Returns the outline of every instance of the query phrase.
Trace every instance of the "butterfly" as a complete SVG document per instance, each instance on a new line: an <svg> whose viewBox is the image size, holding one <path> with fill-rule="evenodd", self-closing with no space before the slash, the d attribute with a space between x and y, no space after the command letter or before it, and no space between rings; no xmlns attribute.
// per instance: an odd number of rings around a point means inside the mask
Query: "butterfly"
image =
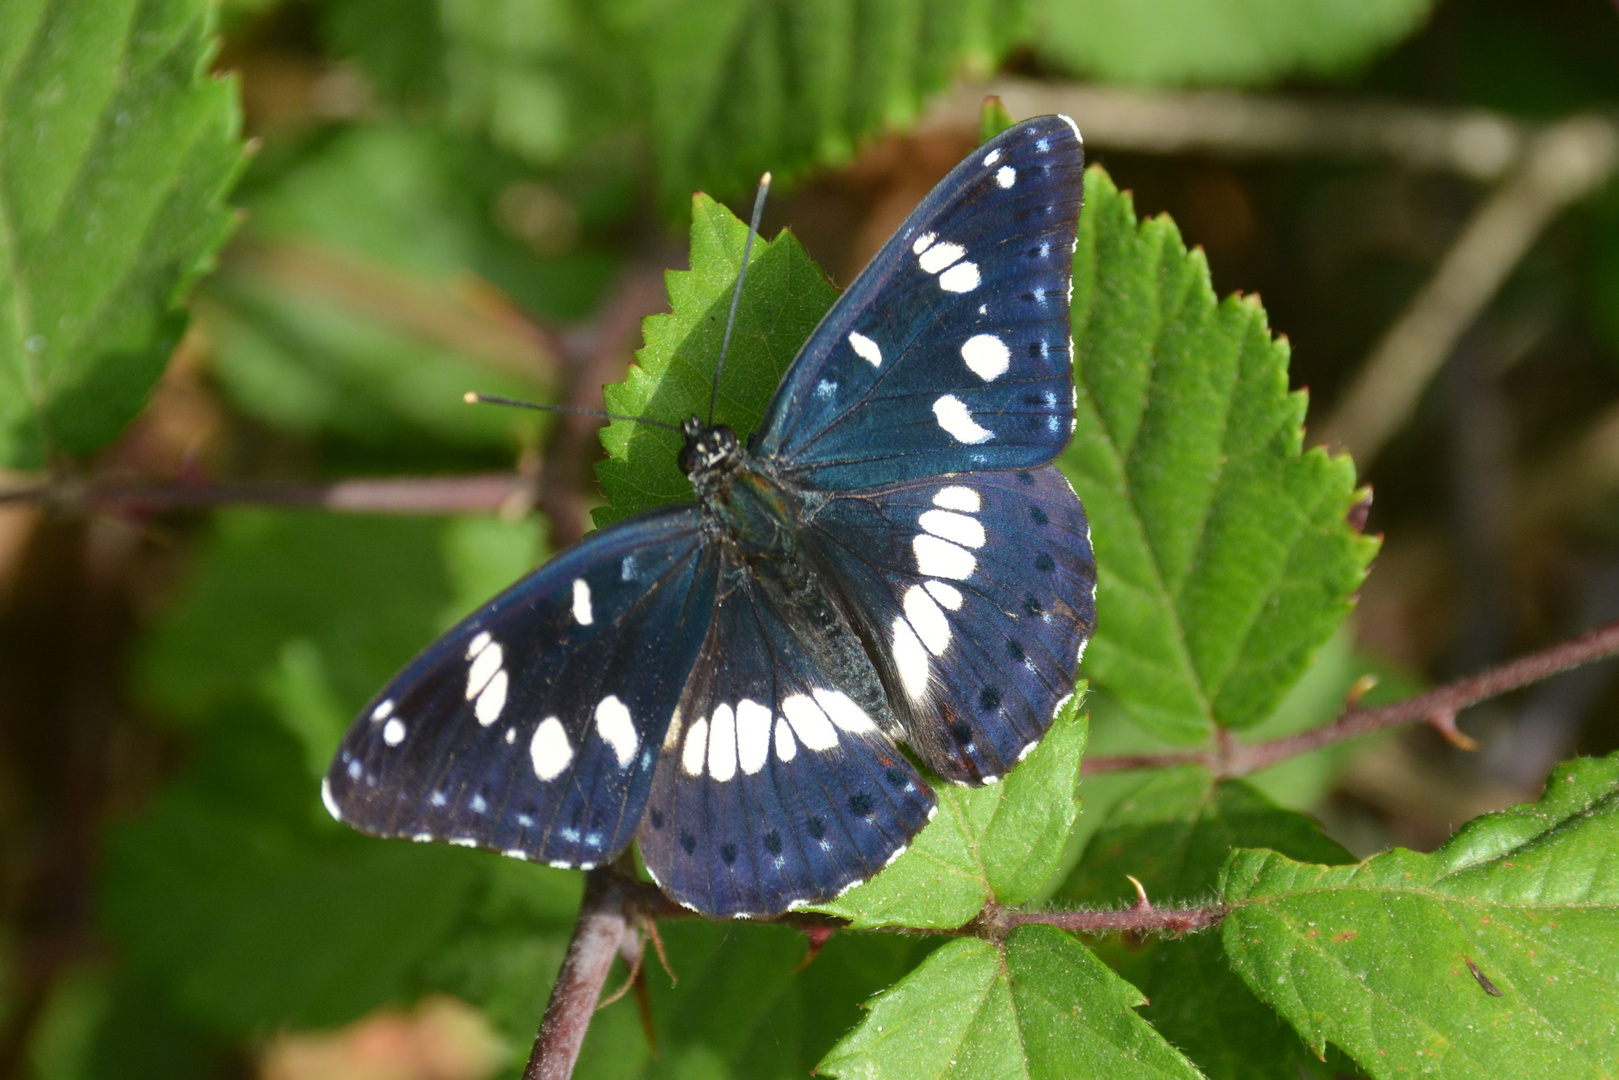
<svg viewBox="0 0 1619 1080"><path fill-rule="evenodd" d="M680 463L697 501L654 509L597 531L526 577L430 645L368 704L342 742L321 790L332 816L365 833L478 847L559 867L590 868L615 857L637 839L646 870L672 899L709 916L765 916L835 897L895 860L936 812L938 799L923 772L964 786L995 783L1035 747L1074 688L1080 655L1094 628L1095 568L1085 510L1053 464L1074 429L1069 302L1082 184L1082 140L1072 119L1051 115L1020 122L978 148L936 186L823 318L793 362L746 446L732 429L693 417L681 427Z"/></svg>

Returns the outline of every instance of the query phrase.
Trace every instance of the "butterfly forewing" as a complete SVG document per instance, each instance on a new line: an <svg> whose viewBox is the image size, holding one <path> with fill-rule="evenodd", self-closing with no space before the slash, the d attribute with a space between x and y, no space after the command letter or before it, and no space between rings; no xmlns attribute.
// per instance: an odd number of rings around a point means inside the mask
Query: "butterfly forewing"
<svg viewBox="0 0 1619 1080"><path fill-rule="evenodd" d="M979 148L945 178L903 224L818 326L774 398L754 447L808 487L848 490L950 472L1033 467L1049 462L1069 440L1073 414L1069 302L1076 223L1082 196L1082 144L1071 120L1049 115L1019 123Z"/></svg>
<svg viewBox="0 0 1619 1080"><path fill-rule="evenodd" d="M932 815L934 795L880 725L884 718L860 707L858 684L875 682L875 672L833 671L813 661L793 623L795 615L745 572L728 576L706 642L681 703L680 721L669 730L639 840L647 868L674 899L707 914L768 916L798 903L826 899L865 879L894 858Z"/></svg>
<svg viewBox="0 0 1619 1080"><path fill-rule="evenodd" d="M697 507L683 506L650 512L592 536L541 568L435 642L376 697L344 739L325 782L324 793L333 816L363 831L383 836L444 840L561 865L594 865L623 849L639 824L664 732L701 644L713 609L716 555L702 544Z"/></svg>
<svg viewBox="0 0 1619 1080"><path fill-rule="evenodd" d="M982 783L1002 777L1043 736L1059 703L1073 692L1079 655L1094 629L1095 568L1084 511L1066 479L1052 466L1032 470L946 475L848 494L829 501L816 517L814 531L822 562L840 582L887 662L892 698L906 723L908 742L935 773L958 782Z"/></svg>

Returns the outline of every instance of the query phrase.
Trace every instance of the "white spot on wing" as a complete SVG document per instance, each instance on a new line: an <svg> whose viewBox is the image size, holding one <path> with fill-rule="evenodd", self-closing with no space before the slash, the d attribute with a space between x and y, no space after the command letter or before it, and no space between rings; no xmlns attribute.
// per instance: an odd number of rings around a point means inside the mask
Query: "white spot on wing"
<svg viewBox="0 0 1619 1080"><path fill-rule="evenodd" d="M332 794L328 780L323 778L321 784L321 795L322 801L327 811L335 821L342 821L341 813Z"/></svg>
<svg viewBox="0 0 1619 1080"><path fill-rule="evenodd" d="M947 618L939 606L921 585L913 585L907 591L903 599L904 611L909 622L928 650L935 656L942 656L948 647L951 639L951 629Z"/></svg>
<svg viewBox="0 0 1619 1080"><path fill-rule="evenodd" d="M992 381L1007 371L1010 363L1010 350L1000 338L991 334L977 334L962 344L960 352L968 368L986 382Z"/></svg>
<svg viewBox="0 0 1619 1080"><path fill-rule="evenodd" d="M941 489L933 496L933 505L946 509L961 511L967 513L978 513L981 509L981 497L977 491L969 487L953 485Z"/></svg>
<svg viewBox="0 0 1619 1080"><path fill-rule="evenodd" d="M392 715L395 706L392 698L383 701L373 711L371 718L374 722L379 722L385 720Z"/></svg>
<svg viewBox="0 0 1619 1080"><path fill-rule="evenodd" d="M735 776L737 765L737 748L733 708L727 704L720 704L714 709L707 750L708 773L717 781L726 782Z"/></svg>
<svg viewBox="0 0 1619 1080"><path fill-rule="evenodd" d="M976 549L983 546L986 536L983 526L976 518L948 510L936 509L925 511L920 515L919 522L927 532L965 547Z"/></svg>
<svg viewBox="0 0 1619 1080"><path fill-rule="evenodd" d="M920 235L913 245L913 253L920 256L936 239L936 234L931 232L927 232Z"/></svg>
<svg viewBox="0 0 1619 1080"><path fill-rule="evenodd" d="M508 675L503 669L498 671L479 695L475 705L475 715L480 724L487 727L498 719L505 705L508 688Z"/></svg>
<svg viewBox="0 0 1619 1080"><path fill-rule="evenodd" d="M405 739L407 732L406 726L397 718L390 718L383 727L383 738L385 743L390 746L397 746Z"/></svg>
<svg viewBox="0 0 1619 1080"><path fill-rule="evenodd" d="M954 587L944 582L930 579L924 582L923 586L926 590L938 603L952 611L960 610L964 599L961 592Z"/></svg>
<svg viewBox="0 0 1619 1080"><path fill-rule="evenodd" d="M556 715L544 719L537 727L531 740L530 751L535 774L541 781L549 781L556 778L567 768L573 756L573 751L564 729Z"/></svg>
<svg viewBox="0 0 1619 1080"><path fill-rule="evenodd" d="M1011 165L1006 165L997 170L996 177L997 184L1004 189L1008 189L1012 187L1016 180L1016 171Z"/></svg>
<svg viewBox="0 0 1619 1080"><path fill-rule="evenodd" d="M770 744L772 715L771 711L760 703L744 698L736 705L736 727L738 759L742 771L749 775L757 774L763 767L768 756Z"/></svg>
<svg viewBox="0 0 1619 1080"><path fill-rule="evenodd" d="M918 256L918 264L921 269L930 274L936 274L955 263L965 254L965 249L959 244L944 242L932 246Z"/></svg>
<svg viewBox="0 0 1619 1080"><path fill-rule="evenodd" d="M933 403L933 411L941 428L961 443L972 445L979 444L994 438L994 433L978 424L973 418L966 405L953 395L945 394Z"/></svg>
<svg viewBox="0 0 1619 1080"><path fill-rule="evenodd" d="M598 733L612 750L620 768L627 768L633 759L638 748L639 739L629 710L616 695L608 695L596 706L595 719Z"/></svg>
<svg viewBox="0 0 1619 1080"><path fill-rule="evenodd" d="M689 727L682 752L682 767L688 775L697 776L702 775L707 751L708 724L706 718L699 717Z"/></svg>
<svg viewBox="0 0 1619 1080"><path fill-rule="evenodd" d="M588 583L582 578L576 578L572 586L572 612L575 620L581 625L591 625L593 621L593 612L591 591Z"/></svg>
<svg viewBox="0 0 1619 1080"><path fill-rule="evenodd" d="M858 332L851 332L848 337L849 342L855 353L870 363L875 367L880 367L882 360L880 348L873 340Z"/></svg>
<svg viewBox="0 0 1619 1080"><path fill-rule="evenodd" d="M976 558L971 552L955 544L927 533L919 533L911 540L920 573L925 576L961 580L965 580L971 577L976 567Z"/></svg>
<svg viewBox="0 0 1619 1080"><path fill-rule="evenodd" d="M929 660L926 650L905 618L896 616L892 624L892 651L899 674L908 695L914 700L920 700L925 696L929 683Z"/></svg>
<svg viewBox="0 0 1619 1080"><path fill-rule="evenodd" d="M456 838L451 838L447 841L452 845L475 849L478 845L475 839L467 837L458 837Z"/></svg>
<svg viewBox="0 0 1619 1080"><path fill-rule="evenodd" d="M475 655L469 668L467 685L465 695L467 700L471 700L478 695L502 667L503 661L503 650L499 644L491 641Z"/></svg>
<svg viewBox="0 0 1619 1080"><path fill-rule="evenodd" d="M784 762L790 762L796 755L796 742L785 717L777 717L775 727L775 746L778 759Z"/></svg>
<svg viewBox="0 0 1619 1080"><path fill-rule="evenodd" d="M793 694L782 700L781 706L798 740L811 750L826 751L835 748L838 742L836 731L821 708L807 694Z"/></svg>
<svg viewBox="0 0 1619 1080"><path fill-rule="evenodd" d="M946 291L961 293L973 291L980 283L979 269L974 262L962 262L953 266L939 276L939 285Z"/></svg>
<svg viewBox="0 0 1619 1080"><path fill-rule="evenodd" d="M476 635L469 643L466 656L469 660L475 657L489 645L492 639L491 633L484 631Z"/></svg>
<svg viewBox="0 0 1619 1080"><path fill-rule="evenodd" d="M875 732L877 728L867 713L855 702L845 694L836 690L818 688L812 691L814 697L826 714L836 726L846 732L857 733Z"/></svg>
<svg viewBox="0 0 1619 1080"><path fill-rule="evenodd" d="M982 164L985 166L992 166L1001 159L1002 152L998 147L984 157Z"/></svg>

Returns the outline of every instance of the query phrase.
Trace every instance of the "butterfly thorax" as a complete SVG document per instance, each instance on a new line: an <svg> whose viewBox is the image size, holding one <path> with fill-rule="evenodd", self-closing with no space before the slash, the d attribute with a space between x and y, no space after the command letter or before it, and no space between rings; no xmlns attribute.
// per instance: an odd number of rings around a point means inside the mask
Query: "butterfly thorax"
<svg viewBox="0 0 1619 1080"><path fill-rule="evenodd" d="M733 429L723 425L706 425L693 416L682 427L685 442L679 456L679 465L687 475L705 512L705 522L717 537L734 548L740 560L773 577L790 573L799 550L794 526L795 500L789 490L774 480L760 462L742 447Z"/></svg>

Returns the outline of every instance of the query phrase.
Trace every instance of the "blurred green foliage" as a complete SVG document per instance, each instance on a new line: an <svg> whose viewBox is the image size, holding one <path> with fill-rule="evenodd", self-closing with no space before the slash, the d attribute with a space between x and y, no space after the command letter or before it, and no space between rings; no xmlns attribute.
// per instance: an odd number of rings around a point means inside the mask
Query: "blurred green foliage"
<svg viewBox="0 0 1619 1080"><path fill-rule="evenodd" d="M689 268L667 274L671 313L648 320L637 366L606 394L611 409L675 421L703 408L746 229L722 204L770 168L783 186L845 163L885 132L906 132L955 78L1005 71L1165 85L1247 86L1316 76L1343 81L1432 18L1458 22L1448 69L1463 101L1536 116L1611 105L1619 93L1607 29L1571 44L1511 7L1344 0L230 0L224 66L245 66L249 113L263 144L232 197L245 214L234 245L226 195L245 161L235 79L210 77L214 9L202 0L0 0L0 466L86 465L139 413L181 335L191 291L206 384L230 410L238 455L298 473L502 468L546 433L535 417L462 406L467 388L548 399L568 380L567 346L634 267L667 261L670 223L691 223ZM1475 824L1439 861L1484 853L1461 884L1407 854L1359 865L1300 811L1322 798L1346 755L1339 747L1235 783L1193 769L1078 777L1082 755L1165 750L1228 728L1256 741L1324 723L1369 663L1340 624L1373 548L1343 522L1356 482L1349 465L1300 448L1301 399L1288 392L1287 356L1255 300L1216 301L1207 265L1166 218L1142 224L1104 172L1091 172L1075 294L1082 435L1064 462L1092 513L1102 556L1101 633L1085 664L1096 691L1066 712L1033 758L994 789L942 792L940 818L891 870L829 907L868 926L961 927L986 900L1128 904L1133 874L1157 903L1239 900L1250 907L1221 933L1089 947L1050 928L1021 929L1005 943L851 931L834 937L807 968L804 937L783 927L672 921L662 929L676 983L649 959L653 1053L632 994L596 1016L580 1077L964 1076L1279 1077L1393 1072L1376 1041L1329 1018L1360 1009L1410 1050L1418 1020L1465 1042L1503 1009L1542 1062L1577 1068L1578 1048L1488 994L1438 945L1421 955L1446 980L1437 998L1375 907L1407 896L1435 942L1458 905L1486 905L1538 942L1563 985L1525 996L1568 1017L1600 1010L1606 986L1570 956L1613 967L1616 901L1595 885L1578 895L1577 927L1556 931L1572 892L1505 896L1503 851L1569 846L1540 867L1611 879L1612 760L1578 764L1546 804ZM34 1075L55 1080L236 1075L281 1030L327 1028L440 991L477 1005L521 1067L580 899L580 876L447 847L371 842L330 821L315 784L351 715L414 651L546 556L537 520L411 520L231 509L183 543L184 582L140 634L129 675L135 698L183 751L151 798L113 823L97 854L95 920L110 949L57 975L25 1051ZM796 236L756 241L718 415L746 431L836 292ZM668 433L617 422L605 431L600 523L688 494ZM1582 219L1589 317L1619 356L1619 195L1610 192ZM1377 929L1352 945L1352 966L1400 971L1368 990L1313 952L1310 917ZM1530 986L1543 969L1475 928L1465 944L1503 987ZM1406 94L1441 66L1408 51L1378 66L1367 85ZM1392 865L1422 884L1395 890Z"/></svg>

